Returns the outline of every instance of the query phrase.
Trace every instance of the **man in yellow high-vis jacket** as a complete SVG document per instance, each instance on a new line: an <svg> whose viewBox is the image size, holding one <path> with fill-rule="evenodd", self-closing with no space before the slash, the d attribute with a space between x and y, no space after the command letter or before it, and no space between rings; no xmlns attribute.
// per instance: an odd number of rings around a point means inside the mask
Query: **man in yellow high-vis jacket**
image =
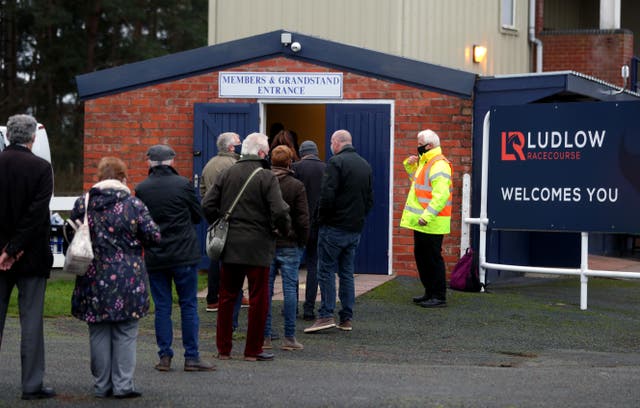
<svg viewBox="0 0 640 408"><path fill-rule="evenodd" d="M413 302L425 308L440 307L446 307L446 273L444 261L441 253L444 235L450 233L450 225L452 209L452 166L443 154L440 145L440 140L437 134L429 129L418 132L417 138L418 146L417 150L418 154L410 156L404 160L403 164L412 182L399 226L414 230L414 254L420 279L425 289L424 295L414 297Z"/></svg>

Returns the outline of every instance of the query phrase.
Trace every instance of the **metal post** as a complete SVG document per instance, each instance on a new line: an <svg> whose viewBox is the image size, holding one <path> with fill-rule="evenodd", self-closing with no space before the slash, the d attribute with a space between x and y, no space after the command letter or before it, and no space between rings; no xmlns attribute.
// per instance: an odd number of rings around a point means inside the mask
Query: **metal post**
<svg viewBox="0 0 640 408"><path fill-rule="evenodd" d="M586 273L588 270L588 232L581 232L581 245L580 284L581 288L580 293L580 306L581 310L587 310L588 279Z"/></svg>

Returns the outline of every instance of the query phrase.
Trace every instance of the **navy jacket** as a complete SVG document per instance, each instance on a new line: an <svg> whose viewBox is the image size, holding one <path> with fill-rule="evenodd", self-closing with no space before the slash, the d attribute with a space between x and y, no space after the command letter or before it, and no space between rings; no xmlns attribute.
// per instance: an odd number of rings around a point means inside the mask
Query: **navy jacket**
<svg viewBox="0 0 640 408"><path fill-rule="evenodd" d="M194 187L188 179L179 175L173 167L165 165L152 167L149 171L149 177L139 184L135 189L136 196L147 206L153 219L160 228L161 234L160 245L151 247L145 250L145 262L150 273L156 270L181 266L195 265L201 260L201 250L195 227L202 219L201 206L197 199Z"/></svg>

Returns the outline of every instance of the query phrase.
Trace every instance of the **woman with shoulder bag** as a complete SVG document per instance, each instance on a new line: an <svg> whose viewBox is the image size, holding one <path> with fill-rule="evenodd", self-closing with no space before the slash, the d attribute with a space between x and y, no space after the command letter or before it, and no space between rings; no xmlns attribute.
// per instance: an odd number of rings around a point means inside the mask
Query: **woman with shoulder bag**
<svg viewBox="0 0 640 408"><path fill-rule="evenodd" d="M114 157L105 157L98 163L98 181L90 190L87 213L94 257L85 275L77 276L72 297L72 315L88 323L90 337L91 371L94 378L94 396L99 397L134 398L142 395L135 389L133 378L136 362L136 345L139 319L147 314L149 309L149 284L143 256L143 249L160 241L160 230L152 219L146 206L138 199L132 196L126 184L127 170L123 161ZM85 219L85 198L79 197L70 215L73 222Z"/></svg>

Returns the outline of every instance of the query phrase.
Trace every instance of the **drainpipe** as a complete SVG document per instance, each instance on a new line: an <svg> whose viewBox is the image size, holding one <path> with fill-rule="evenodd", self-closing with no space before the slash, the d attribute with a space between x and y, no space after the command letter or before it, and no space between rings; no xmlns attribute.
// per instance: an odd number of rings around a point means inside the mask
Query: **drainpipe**
<svg viewBox="0 0 640 408"><path fill-rule="evenodd" d="M534 72L540 73L542 72L543 60L543 44L541 40L535 37L535 31L536 9L536 0L529 0L529 42L535 45L536 53L536 71Z"/></svg>

